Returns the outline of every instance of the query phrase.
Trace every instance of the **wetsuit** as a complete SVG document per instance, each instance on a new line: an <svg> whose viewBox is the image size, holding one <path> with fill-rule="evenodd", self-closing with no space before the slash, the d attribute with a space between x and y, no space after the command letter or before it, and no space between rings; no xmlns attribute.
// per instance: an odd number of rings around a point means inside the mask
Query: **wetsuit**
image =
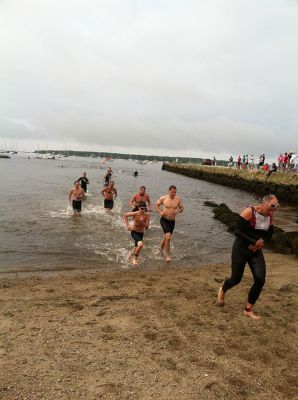
<svg viewBox="0 0 298 400"><path fill-rule="evenodd" d="M174 230L175 224L175 220L169 220L163 217L161 217L160 220L160 224L162 228L164 233L170 233L172 234Z"/></svg>
<svg viewBox="0 0 298 400"><path fill-rule="evenodd" d="M87 177L80 177L78 180L78 182L80 182L81 187L84 191L85 193L87 190L87 184L89 184L89 181Z"/></svg>
<svg viewBox="0 0 298 400"><path fill-rule="evenodd" d="M110 182L112 175L111 173L107 173L105 177L104 178L104 186L108 186Z"/></svg>
<svg viewBox="0 0 298 400"><path fill-rule="evenodd" d="M233 245L232 254L232 273L230 278L225 280L222 288L224 292L239 284L242 279L246 262L248 263L254 278L254 282L249 292L248 299L248 303L255 304L260 294L265 282L266 270L265 262L262 250L258 250L255 252L249 251L249 246L255 244L257 240L261 239L266 240L270 239L273 233L273 226L270 216L265 216L255 211L254 207L251 207L252 211L252 219L248 221L241 217L240 218L237 224L235 233L236 237Z"/></svg>

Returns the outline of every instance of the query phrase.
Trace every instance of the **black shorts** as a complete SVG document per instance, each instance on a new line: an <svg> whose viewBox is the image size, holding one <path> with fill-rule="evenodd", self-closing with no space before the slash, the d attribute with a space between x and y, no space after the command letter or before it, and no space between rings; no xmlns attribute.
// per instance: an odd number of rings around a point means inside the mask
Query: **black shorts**
<svg viewBox="0 0 298 400"><path fill-rule="evenodd" d="M78 211L76 212L81 212L81 204L82 204L81 200L73 200L72 203L73 210Z"/></svg>
<svg viewBox="0 0 298 400"><path fill-rule="evenodd" d="M104 208L111 209L113 209L114 202L115 201L111 200L104 199Z"/></svg>
<svg viewBox="0 0 298 400"><path fill-rule="evenodd" d="M174 230L175 224L175 220L169 220L163 217L161 217L160 222L162 228L165 234L167 233L171 233L172 234Z"/></svg>
<svg viewBox="0 0 298 400"><path fill-rule="evenodd" d="M132 212L138 211L139 210L139 206L137 205L136 204L132 210ZM147 209L147 205L146 208L146 213L148 210Z"/></svg>
<svg viewBox="0 0 298 400"><path fill-rule="evenodd" d="M138 242L143 240L144 233L131 230L131 235L135 243L136 248L138 246Z"/></svg>

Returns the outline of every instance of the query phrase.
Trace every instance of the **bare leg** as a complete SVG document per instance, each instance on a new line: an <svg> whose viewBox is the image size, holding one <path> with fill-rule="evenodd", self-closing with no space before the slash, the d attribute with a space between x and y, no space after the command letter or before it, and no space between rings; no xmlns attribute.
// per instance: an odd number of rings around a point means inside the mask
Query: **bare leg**
<svg viewBox="0 0 298 400"><path fill-rule="evenodd" d="M127 261L130 261L134 252L136 248L135 246L130 252L127 258Z"/></svg>
<svg viewBox="0 0 298 400"><path fill-rule="evenodd" d="M166 250L166 260L167 262L171 261L170 247L171 235L172 234L167 233L165 236L165 244L164 246Z"/></svg>
<svg viewBox="0 0 298 400"><path fill-rule="evenodd" d="M134 254L132 256L132 264L134 265L138 265L139 263L137 256Z"/></svg>
<svg viewBox="0 0 298 400"><path fill-rule="evenodd" d="M138 246L134 248L133 254L132 257L132 261L133 265L138 265L139 263L138 257L140 252L144 245L142 241L139 241L138 244Z"/></svg>
<svg viewBox="0 0 298 400"><path fill-rule="evenodd" d="M139 255L140 252L144 245L142 241L139 241L138 244L139 245L135 248L134 253L135 255Z"/></svg>
<svg viewBox="0 0 298 400"><path fill-rule="evenodd" d="M223 306L224 304L225 293L224 292L221 286L218 291L218 304L219 306Z"/></svg>
<svg viewBox="0 0 298 400"><path fill-rule="evenodd" d="M163 253L163 252L165 245L165 239L166 241L165 235L161 243L159 253L160 251L160 255L164 254Z"/></svg>
<svg viewBox="0 0 298 400"><path fill-rule="evenodd" d="M244 315L249 317L255 320L259 320L260 318L260 316L258 316L255 314L254 313L252 309L253 309L253 305L249 303L247 303L247 304L244 311Z"/></svg>

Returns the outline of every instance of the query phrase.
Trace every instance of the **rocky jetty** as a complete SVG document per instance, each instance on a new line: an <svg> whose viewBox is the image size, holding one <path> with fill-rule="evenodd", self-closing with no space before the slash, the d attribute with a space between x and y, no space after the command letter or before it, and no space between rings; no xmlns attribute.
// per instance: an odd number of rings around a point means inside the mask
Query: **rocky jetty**
<svg viewBox="0 0 298 400"><path fill-rule="evenodd" d="M164 163L161 169L185 175L190 177L199 179L222 185L244 190L258 194L262 196L273 193L282 201L293 204L298 204L298 174L295 172L280 172L272 173L269 177L265 171L257 170L247 170L223 167L204 166L196 164L168 163Z"/></svg>
<svg viewBox="0 0 298 400"><path fill-rule="evenodd" d="M281 228L274 226L274 233L271 240L266 246L266 247L275 252L285 254L294 254L298 256L298 231L290 232L284 232ZM205 201L204 205L212 208L214 213L214 217L226 225L231 233L234 233L237 222L239 218L239 214L232 212L226 204L222 204L218 205L216 203Z"/></svg>

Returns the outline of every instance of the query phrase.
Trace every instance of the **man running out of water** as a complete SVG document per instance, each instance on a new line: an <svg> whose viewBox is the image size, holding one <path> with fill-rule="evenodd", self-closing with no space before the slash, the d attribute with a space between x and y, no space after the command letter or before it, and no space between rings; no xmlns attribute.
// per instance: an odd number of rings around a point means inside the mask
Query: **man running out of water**
<svg viewBox="0 0 298 400"><path fill-rule="evenodd" d="M140 252L144 245L143 242L143 237L145 229L148 230L149 226L149 222L150 218L146 211L146 203L140 201L138 207L138 211L129 212L124 215L124 219L128 229L131 231L131 235L134 241L135 245L134 249L131 252L129 256L132 260L133 265L138 265L139 261L138 259ZM133 219L133 225L129 225L129 219L131 216Z"/></svg>
<svg viewBox="0 0 298 400"><path fill-rule="evenodd" d="M106 188L105 186L101 192L104 198L104 208L109 210L113 209L114 203L114 198L118 197L117 196L117 190L114 186L114 181L110 181L109 185Z"/></svg>
<svg viewBox="0 0 298 400"><path fill-rule="evenodd" d="M87 186L89 183L89 181L86 175L86 172L83 172L83 176L78 179L79 184L80 182L81 187L86 194L87 191Z"/></svg>
<svg viewBox="0 0 298 400"><path fill-rule="evenodd" d="M140 201L141 202L145 203L145 205L146 207L148 202L148 211L151 212L152 210L152 206L151 201L149 196L146 192L146 188L145 186L141 186L138 193L134 194L132 198L130 199L129 203L132 208L132 211L137 211L139 206Z"/></svg>
<svg viewBox="0 0 298 400"><path fill-rule="evenodd" d="M175 185L170 185L168 195L160 197L156 204L156 211L161 215L160 223L164 233L164 237L161 243L160 248L161 255L165 247L166 253L166 261L171 261L170 248L170 243L174 229L175 225L175 219L178 214L182 212L184 208L181 199L176 195L177 189Z"/></svg>
<svg viewBox="0 0 298 400"><path fill-rule="evenodd" d="M223 286L219 288L218 295L218 305L223 306L226 292L233 287L241 282L243 275L246 263L248 263L254 278L254 282L248 294L248 300L244 310L244 315L256 319L261 318L253 313L253 307L258 299L265 282L266 271L266 267L262 249L266 240L270 239L273 233L273 215L275 211L279 206L277 197L274 195L266 195L263 199L261 204L249 207L243 210L236 227L235 235L236 237L233 245L232 254L231 277L225 280Z"/></svg>
<svg viewBox="0 0 298 400"><path fill-rule="evenodd" d="M68 198L70 204L72 200L72 206L75 213L79 213L81 212L81 208L82 200L84 197L84 192L80 185L78 181L75 181L74 183L74 187L70 190Z"/></svg>

